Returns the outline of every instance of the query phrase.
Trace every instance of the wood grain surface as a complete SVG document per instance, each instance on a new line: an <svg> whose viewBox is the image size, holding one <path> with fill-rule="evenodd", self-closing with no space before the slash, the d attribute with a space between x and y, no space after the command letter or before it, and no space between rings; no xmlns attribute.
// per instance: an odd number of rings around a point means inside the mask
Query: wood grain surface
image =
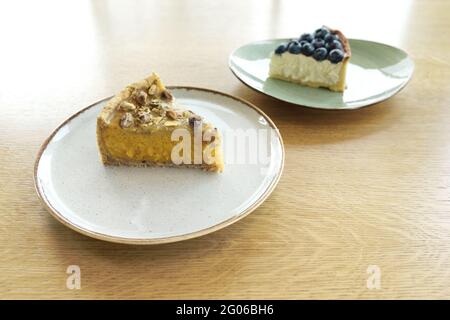
<svg viewBox="0 0 450 320"><path fill-rule="evenodd" d="M450 298L450 43L450 0L377 1L319 1L200 1L5 1L0 4L0 108L0 298L67 298L288 298ZM285 171L277 188L263 205L245 219L225 229L200 238L178 243L146 247L114 244L91 239L70 230L53 219L40 203L35 193L32 176L34 159L41 144L56 126L79 109L116 92L128 83L143 78L152 70L157 71L167 84L206 87L239 96L255 104L271 117L281 131L286 147ZM339 28L349 37L384 42L408 50L416 65L415 75L407 87L395 97L371 107L354 111L322 111L299 107L270 98L245 87L228 70L227 62L230 51L252 40L295 36L323 24ZM66 287L68 265L78 265L81 269L81 290L71 290ZM367 289L369 265L379 266L381 273L381 289Z"/></svg>

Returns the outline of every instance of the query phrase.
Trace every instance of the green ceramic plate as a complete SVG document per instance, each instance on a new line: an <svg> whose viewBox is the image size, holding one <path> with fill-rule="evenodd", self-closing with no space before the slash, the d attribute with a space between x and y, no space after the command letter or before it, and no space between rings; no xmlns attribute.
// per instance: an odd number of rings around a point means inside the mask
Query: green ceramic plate
<svg viewBox="0 0 450 320"><path fill-rule="evenodd" d="M270 55L278 45L290 39L276 39L250 43L239 48L232 53L229 60L229 66L233 73L243 82L252 88L275 98L295 104L310 107L324 109L353 109L367 106L382 101L391 97L401 90L408 82L413 74L414 64L406 52L391 46L370 41L351 39L349 40L352 52L352 56L347 71L347 89L342 93L333 92L326 89L309 88L280 80L268 78Z"/></svg>

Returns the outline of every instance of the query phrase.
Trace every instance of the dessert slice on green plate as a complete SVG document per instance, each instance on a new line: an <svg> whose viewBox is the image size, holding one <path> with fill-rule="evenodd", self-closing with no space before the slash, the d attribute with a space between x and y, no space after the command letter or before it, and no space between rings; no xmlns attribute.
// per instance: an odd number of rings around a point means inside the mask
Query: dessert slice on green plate
<svg viewBox="0 0 450 320"><path fill-rule="evenodd" d="M304 33L301 37L279 45L272 54L271 58L269 74L270 77L287 81L310 87L322 87L334 91L345 91L347 65L350 59L351 55L350 45L347 39L340 31L331 29L326 27L318 28L314 33Z"/></svg>

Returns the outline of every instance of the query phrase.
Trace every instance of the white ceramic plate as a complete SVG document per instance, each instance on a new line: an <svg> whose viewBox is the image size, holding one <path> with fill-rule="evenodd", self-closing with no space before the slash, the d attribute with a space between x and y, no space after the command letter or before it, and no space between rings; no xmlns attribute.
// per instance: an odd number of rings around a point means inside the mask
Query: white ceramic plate
<svg viewBox="0 0 450 320"><path fill-rule="evenodd" d="M214 123L224 136L225 169L223 173L210 173L198 169L168 168L105 167L100 162L96 142L96 118L108 99L103 100L78 112L58 127L42 146L36 161L34 176L37 193L51 214L65 225L88 236L114 242L137 244L152 244L178 241L204 235L234 223L252 211L265 200L275 187L281 175L284 162L284 149L281 137L273 122L260 110L247 102L229 95L205 89L178 87L171 87L172 92L180 103ZM227 154L234 154L236 141L227 137L226 133L238 129L267 130L273 133L268 143L267 161L254 163L248 159L241 164L234 158L228 159Z"/></svg>

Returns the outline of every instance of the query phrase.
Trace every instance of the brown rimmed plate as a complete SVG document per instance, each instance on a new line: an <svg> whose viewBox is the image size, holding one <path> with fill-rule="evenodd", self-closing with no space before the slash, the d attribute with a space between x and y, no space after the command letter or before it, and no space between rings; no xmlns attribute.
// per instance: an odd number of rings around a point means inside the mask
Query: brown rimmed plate
<svg viewBox="0 0 450 320"><path fill-rule="evenodd" d="M257 107L241 99L212 90L187 87L171 87L172 92L180 104L203 116L216 125L224 137L225 170L221 174L205 172L197 169L106 167L100 163L96 142L96 117L109 98L100 101L78 112L61 124L42 145L35 162L34 175L37 194L51 214L63 224L83 234L102 240L131 244L155 244L179 241L201 236L228 226L244 217L257 208L273 191L281 176L284 163L284 146L278 130L272 121ZM252 141L254 133L258 139ZM259 148L254 149L255 141Z"/></svg>

